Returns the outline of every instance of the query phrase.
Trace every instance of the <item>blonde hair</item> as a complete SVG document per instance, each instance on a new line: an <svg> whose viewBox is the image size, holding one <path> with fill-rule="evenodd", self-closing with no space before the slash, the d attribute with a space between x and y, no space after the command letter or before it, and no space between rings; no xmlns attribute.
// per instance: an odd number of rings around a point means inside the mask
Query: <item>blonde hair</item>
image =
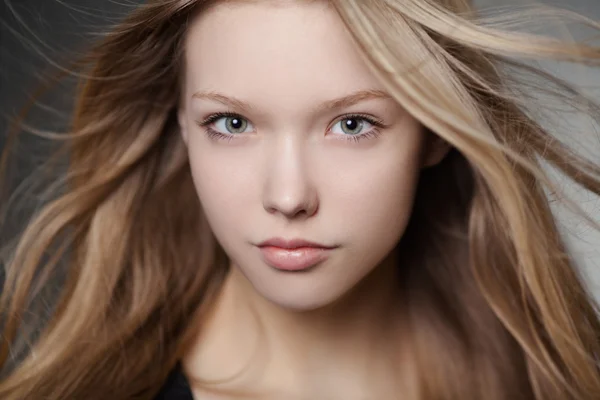
<svg viewBox="0 0 600 400"><path fill-rule="evenodd" d="M401 339L409 350L398 380L405 382L405 399L596 399L600 389L600 324L596 305L584 287L556 225L545 190L557 191L541 164L549 164L595 194L600 195L600 167L573 152L527 114L531 94L515 72L521 71L541 79L544 91L596 118L600 108L570 85L514 58L545 58L599 66L600 49L584 42L577 43L496 28L502 20L479 18L468 0L330 0L359 46L367 64L396 99L427 128L451 144L453 149L441 164L422 173L412 220L397 249L402 261L400 289L405 303L405 335ZM0 363L6 370L0 386L0 398L11 400L29 398L60 399L151 398L199 330L205 314L227 271L227 259L209 230L193 186L176 118L181 80L183 45L188 21L215 1L185 0L155 0L139 7L92 49L80 65L80 85L72 130L56 137L64 142L62 154L68 156L68 171L57 197L43 207L25 229L9 261L0 305L2 337ZM37 295L59 277L62 283L51 314L40 332L31 332L25 323L44 300ZM599 24L571 13L552 11L552 15L578 20L598 30ZM17 347L18 342L27 344L27 354ZM16 366L11 363L13 357L24 358Z"/></svg>

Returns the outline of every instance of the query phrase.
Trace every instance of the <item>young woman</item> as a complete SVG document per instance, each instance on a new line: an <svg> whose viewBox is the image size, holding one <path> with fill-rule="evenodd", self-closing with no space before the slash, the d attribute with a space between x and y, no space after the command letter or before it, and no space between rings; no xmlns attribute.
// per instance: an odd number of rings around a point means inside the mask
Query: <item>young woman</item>
<svg viewBox="0 0 600 400"><path fill-rule="evenodd" d="M42 399L442 399L598 399L600 395L600 325L597 310L558 231L546 194L556 190L542 164L558 169L594 194L600 194L600 167L569 149L529 116L534 92L517 79L524 72L544 80L544 90L596 118L600 109L563 83L514 59L543 57L599 66L599 47L497 29L492 21L478 18L468 0L201 1L197 0L155 0L141 6L91 51L78 72L81 82L72 130L59 136L68 165L63 185L27 226L9 260L0 307L2 326L0 399ZM47 288L59 292L47 300Z"/></svg>

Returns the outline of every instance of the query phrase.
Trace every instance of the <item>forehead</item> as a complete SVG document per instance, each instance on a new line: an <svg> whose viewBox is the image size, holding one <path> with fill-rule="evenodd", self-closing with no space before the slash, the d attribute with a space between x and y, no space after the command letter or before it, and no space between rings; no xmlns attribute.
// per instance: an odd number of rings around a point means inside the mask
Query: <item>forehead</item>
<svg viewBox="0 0 600 400"><path fill-rule="evenodd" d="M218 4L198 16L190 25L186 42L186 75L190 84L197 90L203 89L224 91L232 90L241 95L258 92L275 95L312 96L316 90L334 95L354 89L383 89L372 75L340 18L333 8L323 1L237 1Z"/></svg>

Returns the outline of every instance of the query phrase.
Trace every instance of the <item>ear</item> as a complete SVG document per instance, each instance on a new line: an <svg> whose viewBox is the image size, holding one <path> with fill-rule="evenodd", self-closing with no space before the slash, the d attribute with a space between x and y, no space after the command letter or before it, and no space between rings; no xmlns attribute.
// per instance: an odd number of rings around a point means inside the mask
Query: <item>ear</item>
<svg viewBox="0 0 600 400"><path fill-rule="evenodd" d="M427 168L432 167L440 163L445 157L451 149L451 145L444 140L436 134L432 132L427 128L425 131L425 140L423 152L422 163L422 168Z"/></svg>
<svg viewBox="0 0 600 400"><path fill-rule="evenodd" d="M184 107L180 107L177 112L178 114L178 122L180 130L180 133L185 144L187 145L188 143L188 126L185 109Z"/></svg>

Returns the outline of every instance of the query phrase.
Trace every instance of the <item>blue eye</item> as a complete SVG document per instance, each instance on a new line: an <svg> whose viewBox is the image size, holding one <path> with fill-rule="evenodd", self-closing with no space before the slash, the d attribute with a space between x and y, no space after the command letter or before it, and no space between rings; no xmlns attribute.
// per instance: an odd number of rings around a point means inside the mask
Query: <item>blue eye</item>
<svg viewBox="0 0 600 400"><path fill-rule="evenodd" d="M247 120L240 116L234 115L229 115L225 116L220 116L211 122L217 132L224 134L238 134L242 133L247 132L247 128L250 127L250 131L252 130L252 126Z"/></svg>
<svg viewBox="0 0 600 400"><path fill-rule="evenodd" d="M341 117L328 131L342 139L356 141L373 138L379 135L380 128L384 127L383 122L373 117L357 114L352 114ZM238 114L226 112L224 113L220 112L212 115L199 123L200 126L204 127L209 137L214 139L230 141L244 133L253 131L254 127L247 119Z"/></svg>
<svg viewBox="0 0 600 400"><path fill-rule="evenodd" d="M348 135L356 136L357 135L363 134L366 129L368 131L374 124L370 123L365 117L353 116L349 116L339 120L331 129L332 133ZM337 129L339 126L339 130Z"/></svg>

